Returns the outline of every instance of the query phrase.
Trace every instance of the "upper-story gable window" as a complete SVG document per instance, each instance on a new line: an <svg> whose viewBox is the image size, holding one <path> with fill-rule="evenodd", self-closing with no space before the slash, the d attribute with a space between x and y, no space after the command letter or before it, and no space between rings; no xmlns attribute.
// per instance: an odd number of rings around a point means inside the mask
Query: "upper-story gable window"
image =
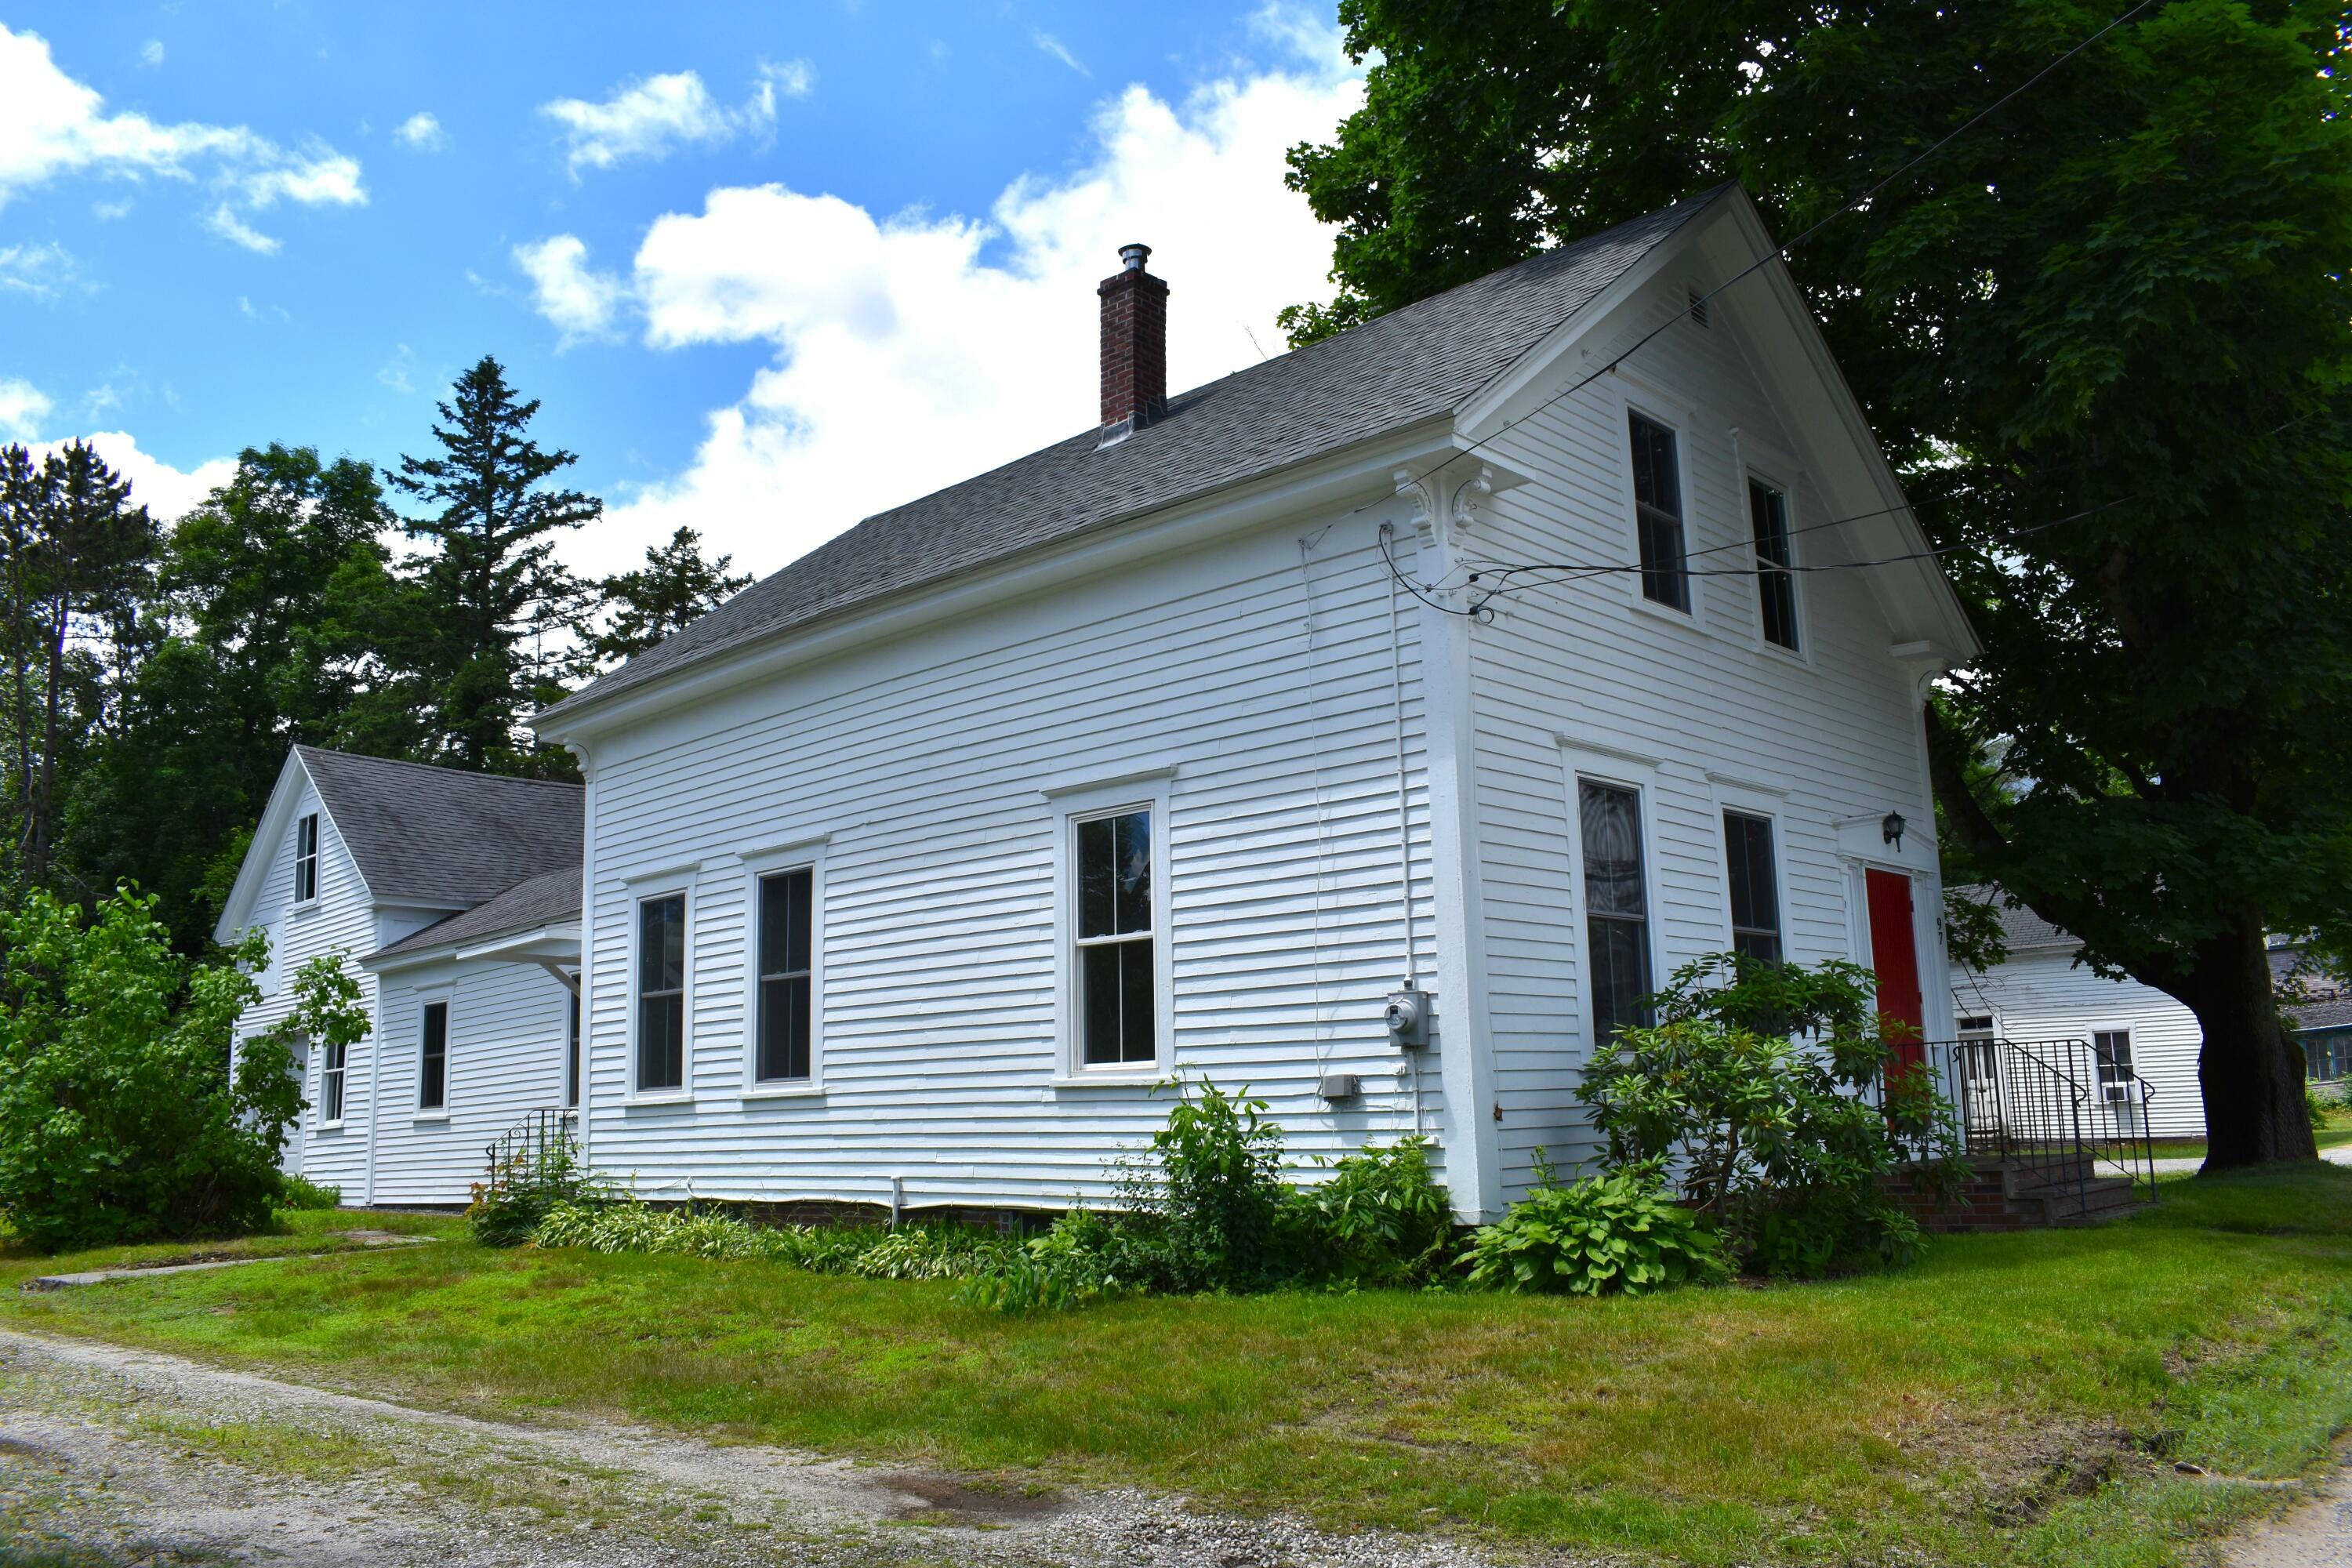
<svg viewBox="0 0 2352 1568"><path fill-rule="evenodd" d="M319 861L320 817L317 813L309 813L298 819L294 868L294 902L304 903L316 900L319 892Z"/></svg>
<svg viewBox="0 0 2352 1568"><path fill-rule="evenodd" d="M1643 595L1650 601L1686 613L1692 609L1685 555L1684 515L1675 431L1638 413L1628 413Z"/></svg>
<svg viewBox="0 0 2352 1568"><path fill-rule="evenodd" d="M1794 652L1800 649L1792 554L1786 493L1753 477L1748 481L1748 496L1763 636L1768 642Z"/></svg>

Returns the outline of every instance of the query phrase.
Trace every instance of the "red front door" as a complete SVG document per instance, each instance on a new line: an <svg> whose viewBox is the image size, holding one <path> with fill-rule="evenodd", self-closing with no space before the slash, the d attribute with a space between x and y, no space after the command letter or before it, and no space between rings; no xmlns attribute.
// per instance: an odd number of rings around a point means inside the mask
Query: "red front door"
<svg viewBox="0 0 2352 1568"><path fill-rule="evenodd" d="M1924 1010L1915 933L1911 880L1906 874L1868 868L1866 885L1872 957L1877 982L1877 1005L1887 1034L1898 1040L1893 1052L1896 1062L1911 1068L1924 1065Z"/></svg>

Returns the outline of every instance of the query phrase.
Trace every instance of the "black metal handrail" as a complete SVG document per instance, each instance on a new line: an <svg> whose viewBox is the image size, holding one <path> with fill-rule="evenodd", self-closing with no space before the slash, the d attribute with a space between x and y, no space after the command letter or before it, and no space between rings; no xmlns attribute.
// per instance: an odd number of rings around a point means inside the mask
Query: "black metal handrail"
<svg viewBox="0 0 2352 1568"><path fill-rule="evenodd" d="M571 1108L535 1108L485 1148L488 1167L487 1184L496 1192L511 1174L541 1170L551 1157L564 1155L577 1147L573 1132L578 1112Z"/></svg>
<svg viewBox="0 0 2352 1568"><path fill-rule="evenodd" d="M2095 1047L2078 1037L2029 1041L1980 1037L1937 1043L1925 1048L1942 1057L1969 1153L1995 1154L2053 1190L2073 1192L2078 1215L2087 1216L2092 1184L2114 1170L2153 1202L2157 1196L2150 1112L2156 1091L2127 1067L2111 1063L2103 1076Z"/></svg>

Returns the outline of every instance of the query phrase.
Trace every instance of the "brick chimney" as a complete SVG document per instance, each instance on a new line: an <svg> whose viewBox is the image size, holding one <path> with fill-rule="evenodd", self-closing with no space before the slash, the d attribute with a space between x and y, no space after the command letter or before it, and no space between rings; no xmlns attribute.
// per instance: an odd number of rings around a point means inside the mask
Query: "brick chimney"
<svg viewBox="0 0 2352 1568"><path fill-rule="evenodd" d="M1122 268L1097 286L1100 301L1101 416L1102 444L1108 445L1154 421L1167 411L1166 338L1167 283L1144 269L1151 247L1139 243L1121 247Z"/></svg>

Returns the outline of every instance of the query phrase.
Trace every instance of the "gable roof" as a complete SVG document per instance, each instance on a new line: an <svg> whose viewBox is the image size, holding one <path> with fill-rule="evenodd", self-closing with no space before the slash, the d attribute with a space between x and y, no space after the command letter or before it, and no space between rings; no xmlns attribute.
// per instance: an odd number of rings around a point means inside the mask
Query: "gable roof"
<svg viewBox="0 0 2352 1568"><path fill-rule="evenodd" d="M526 879L473 909L451 915L371 954L367 962L469 942L508 931L528 930L577 919L583 908L583 868L577 856L572 865Z"/></svg>
<svg viewBox="0 0 2352 1568"><path fill-rule="evenodd" d="M2352 997L2284 1006L2281 1011L2290 1029L2298 1032L2317 1029L2352 1026Z"/></svg>
<svg viewBox="0 0 2352 1568"><path fill-rule="evenodd" d="M1991 884L1975 884L1954 889L1955 894L1991 907L1999 921L2005 948L2011 951L2077 945L2079 939L2021 904L2011 906L2002 891Z"/></svg>
<svg viewBox="0 0 2352 1568"><path fill-rule="evenodd" d="M890 595L1129 520L1456 411L1637 264L1646 253L1737 185L1728 184L1376 318L1360 326L1171 398L1164 417L1107 447L1094 427L998 468L866 519L536 717L539 724L641 687L657 678Z"/></svg>
<svg viewBox="0 0 2352 1568"><path fill-rule="evenodd" d="M583 859L584 792L579 784L491 775L297 745L293 753L309 775L376 902L469 907L484 903L524 879L569 867L576 877Z"/></svg>

